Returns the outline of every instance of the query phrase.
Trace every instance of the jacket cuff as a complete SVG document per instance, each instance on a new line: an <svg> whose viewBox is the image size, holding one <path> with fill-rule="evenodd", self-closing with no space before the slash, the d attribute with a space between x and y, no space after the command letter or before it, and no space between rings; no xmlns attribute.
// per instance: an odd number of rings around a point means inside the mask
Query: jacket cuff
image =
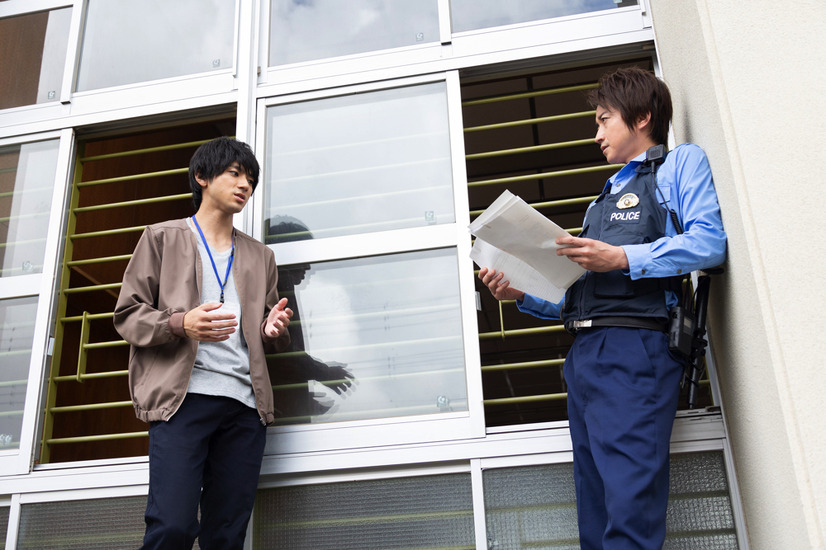
<svg viewBox="0 0 826 550"><path fill-rule="evenodd" d="M186 313L182 312L174 312L169 318L168 323L169 331L174 335L181 338L187 337L183 326L184 317Z"/></svg>

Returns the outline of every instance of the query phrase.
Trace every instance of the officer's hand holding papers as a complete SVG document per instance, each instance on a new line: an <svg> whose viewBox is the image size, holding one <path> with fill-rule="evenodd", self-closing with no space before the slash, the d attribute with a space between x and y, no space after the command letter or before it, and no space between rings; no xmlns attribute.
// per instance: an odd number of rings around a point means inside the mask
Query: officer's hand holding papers
<svg viewBox="0 0 826 550"><path fill-rule="evenodd" d="M476 238L469 257L478 265L504 273L511 286L555 304L562 300L566 289L585 273L584 269L564 256L557 256L555 250L561 247L554 242L557 237L569 235L566 231L548 219L520 198L505 190L468 228Z"/></svg>

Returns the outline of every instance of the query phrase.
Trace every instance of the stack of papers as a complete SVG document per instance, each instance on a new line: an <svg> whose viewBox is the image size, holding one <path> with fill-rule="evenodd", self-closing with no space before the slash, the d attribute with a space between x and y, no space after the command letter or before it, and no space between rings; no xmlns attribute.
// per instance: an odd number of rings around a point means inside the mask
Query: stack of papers
<svg viewBox="0 0 826 550"><path fill-rule="evenodd" d="M505 274L504 280L510 281L510 286L553 303L559 303L567 290L586 270L564 256L556 256L556 250L561 247L554 242L557 237L568 235L566 231L548 219L520 198L505 190L468 228L476 238L470 256L476 264Z"/></svg>

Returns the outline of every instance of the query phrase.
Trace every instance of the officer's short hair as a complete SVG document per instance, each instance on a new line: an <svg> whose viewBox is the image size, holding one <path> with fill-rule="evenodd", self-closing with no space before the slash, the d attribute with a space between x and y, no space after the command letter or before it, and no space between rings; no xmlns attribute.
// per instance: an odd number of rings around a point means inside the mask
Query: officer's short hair
<svg viewBox="0 0 826 550"><path fill-rule="evenodd" d="M252 181L252 187L253 193L257 185L260 171L258 162L249 145L233 138L220 137L201 145L192 156L189 168L189 181L193 196L193 201L196 212L199 208L202 200L202 188L196 179L196 175L202 179L210 181L221 174L231 165L236 162L241 166Z"/></svg>
<svg viewBox="0 0 826 550"><path fill-rule="evenodd" d="M633 131L636 122L650 113L650 136L656 144L666 144L673 110L670 92L665 83L650 72L637 67L620 68L620 69L602 76L599 82L600 87L589 93L588 100L592 107L602 106L619 112L626 125Z"/></svg>

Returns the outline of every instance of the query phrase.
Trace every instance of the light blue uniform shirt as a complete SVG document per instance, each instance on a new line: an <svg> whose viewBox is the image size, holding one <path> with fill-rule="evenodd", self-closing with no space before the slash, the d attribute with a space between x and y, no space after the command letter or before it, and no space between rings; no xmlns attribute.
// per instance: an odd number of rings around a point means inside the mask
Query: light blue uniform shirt
<svg viewBox="0 0 826 550"><path fill-rule="evenodd" d="M701 148L693 144L687 143L678 146L669 152L656 174L658 187L663 194L657 197L662 206L675 210L684 232L680 235L672 222L671 217L667 215L665 236L650 243L622 246L628 259L629 267L626 273L633 279L648 278L660 278L683 275L692 271L714 267L724 263L726 252L726 235L723 228L718 201L708 160ZM526 293L523 301L517 301L518 310L546 319L559 319L563 302L552 303ZM644 153L632 160L609 179L606 187L610 185L612 194L619 193L634 175L636 168L645 158ZM668 301L669 308L677 301L672 295Z"/></svg>

